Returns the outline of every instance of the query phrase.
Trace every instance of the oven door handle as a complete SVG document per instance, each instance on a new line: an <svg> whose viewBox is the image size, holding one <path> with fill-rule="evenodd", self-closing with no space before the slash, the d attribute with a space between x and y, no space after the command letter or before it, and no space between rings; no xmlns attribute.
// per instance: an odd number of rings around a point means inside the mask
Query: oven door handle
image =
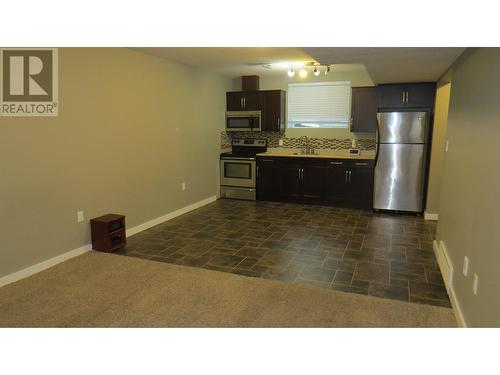
<svg viewBox="0 0 500 375"><path fill-rule="evenodd" d="M246 158L237 158L225 157L221 157L221 160L234 161L244 162L251 161L255 161L255 158L250 158L252 157Z"/></svg>

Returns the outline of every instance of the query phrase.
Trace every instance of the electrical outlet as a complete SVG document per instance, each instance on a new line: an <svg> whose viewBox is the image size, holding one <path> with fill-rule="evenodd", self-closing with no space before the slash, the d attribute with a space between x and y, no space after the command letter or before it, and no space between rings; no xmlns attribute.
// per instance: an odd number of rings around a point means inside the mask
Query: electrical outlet
<svg viewBox="0 0 500 375"><path fill-rule="evenodd" d="M473 283L473 291L474 295L476 295L478 294L479 278L477 274L475 273L474 272Z"/></svg>
<svg viewBox="0 0 500 375"><path fill-rule="evenodd" d="M463 267L463 274L466 278L467 277L469 268L469 259L466 255L464 258Z"/></svg>
<svg viewBox="0 0 500 375"><path fill-rule="evenodd" d="M446 140L445 147L445 152L448 152L449 146L449 142L450 141Z"/></svg>
<svg viewBox="0 0 500 375"><path fill-rule="evenodd" d="M186 189L186 184L187 183L183 182L181 184L181 188L184 192Z"/></svg>
<svg viewBox="0 0 500 375"><path fill-rule="evenodd" d="M78 211L77 214L77 222L79 222L79 223L84 221L84 212L82 211Z"/></svg>
<svg viewBox="0 0 500 375"><path fill-rule="evenodd" d="M283 146L284 144L284 143L283 139L279 139L279 146Z"/></svg>

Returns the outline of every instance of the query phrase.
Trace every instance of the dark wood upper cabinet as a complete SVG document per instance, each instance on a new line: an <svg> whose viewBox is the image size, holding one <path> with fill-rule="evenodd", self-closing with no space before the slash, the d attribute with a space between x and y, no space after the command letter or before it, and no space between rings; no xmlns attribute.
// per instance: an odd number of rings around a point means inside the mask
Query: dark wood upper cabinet
<svg viewBox="0 0 500 375"><path fill-rule="evenodd" d="M378 107L384 109L415 108L426 108L433 109L434 105L436 87L435 83L415 83L413 84L394 84L380 85L377 87L378 95Z"/></svg>
<svg viewBox="0 0 500 375"><path fill-rule="evenodd" d="M250 111L255 110L262 110L263 104L263 96L261 92L259 91L254 91L252 92L244 92L243 95L244 110Z"/></svg>
<svg viewBox="0 0 500 375"><path fill-rule="evenodd" d="M389 85L380 85L377 87L378 97L378 108L399 108L404 107L405 103L405 85L393 84Z"/></svg>
<svg viewBox="0 0 500 375"><path fill-rule="evenodd" d="M281 90L268 90L264 91L230 92L226 92L226 111L249 111L260 110L262 115L261 124L261 130L278 132L284 130L285 126L285 100L286 92Z"/></svg>
<svg viewBox="0 0 500 375"><path fill-rule="evenodd" d="M435 100L436 89L436 85L433 83L427 83L423 84L413 84L407 85L407 107L424 107L433 109Z"/></svg>
<svg viewBox="0 0 500 375"><path fill-rule="evenodd" d="M260 110L262 109L262 95L260 91L253 92L226 92L226 107L227 111Z"/></svg>
<svg viewBox="0 0 500 375"><path fill-rule="evenodd" d="M360 87L358 88L352 88L351 119L350 128L351 132L375 132L377 125L378 98L377 97L377 88L373 87Z"/></svg>
<svg viewBox="0 0 500 375"><path fill-rule="evenodd" d="M276 132L284 130L285 124L285 91L277 90L271 90L267 91L261 91L263 96L262 121L262 130L265 131L276 131Z"/></svg>
<svg viewBox="0 0 500 375"><path fill-rule="evenodd" d="M243 97L242 92L227 92L226 95L226 110L229 111L238 111L243 110Z"/></svg>

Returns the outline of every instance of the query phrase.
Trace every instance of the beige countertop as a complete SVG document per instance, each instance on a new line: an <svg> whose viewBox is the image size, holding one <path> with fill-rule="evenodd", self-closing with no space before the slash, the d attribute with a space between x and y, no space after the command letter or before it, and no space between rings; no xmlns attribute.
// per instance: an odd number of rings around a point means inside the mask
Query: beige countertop
<svg viewBox="0 0 500 375"><path fill-rule="evenodd" d="M356 159L371 160L375 159L375 151L373 150L366 151L361 149L359 156L349 155L348 150L315 149L316 154L312 155L300 155L300 149L286 148L268 148L268 151L263 153L257 154L257 156L280 157L292 157L315 158L323 158L346 159Z"/></svg>

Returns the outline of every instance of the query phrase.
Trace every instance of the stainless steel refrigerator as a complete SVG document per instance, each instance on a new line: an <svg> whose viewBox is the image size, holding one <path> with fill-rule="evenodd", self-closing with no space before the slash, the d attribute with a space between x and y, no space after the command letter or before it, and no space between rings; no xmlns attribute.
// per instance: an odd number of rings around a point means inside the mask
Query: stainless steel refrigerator
<svg viewBox="0 0 500 375"><path fill-rule="evenodd" d="M429 114L425 112L379 112L378 117L377 148L374 183L374 197L373 204L375 209L415 212L421 213L423 209L424 186L427 166L428 143L429 133Z"/></svg>

